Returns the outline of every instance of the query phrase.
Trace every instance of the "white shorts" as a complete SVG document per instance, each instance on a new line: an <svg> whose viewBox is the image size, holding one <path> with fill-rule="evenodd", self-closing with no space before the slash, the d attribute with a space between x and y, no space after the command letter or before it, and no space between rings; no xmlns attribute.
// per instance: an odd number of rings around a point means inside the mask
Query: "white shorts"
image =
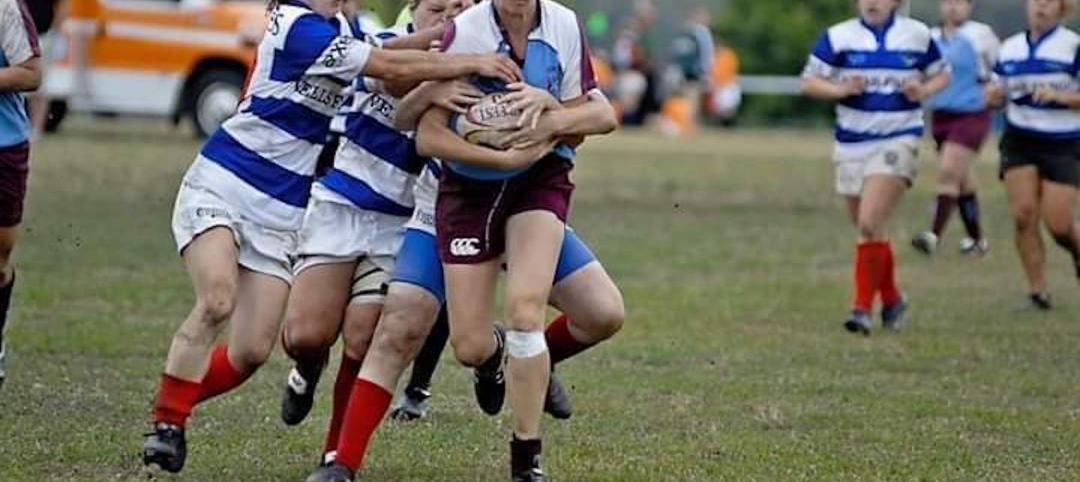
<svg viewBox="0 0 1080 482"><path fill-rule="evenodd" d="M392 275L396 256L401 247L405 218L359 209L350 205L327 200L324 196L315 195L319 188L313 188L313 195L310 200L299 236L299 246L296 252L295 275L312 266L340 263L357 263L351 289L351 303L382 303Z"/></svg>
<svg viewBox="0 0 1080 482"><path fill-rule="evenodd" d="M852 145L837 146L834 156L836 190L838 194L846 196L861 196L865 178L874 175L890 175L905 178L910 186L917 176L918 162L918 148L919 140L914 138L898 139Z"/></svg>
<svg viewBox="0 0 1080 482"><path fill-rule="evenodd" d="M435 206L439 182L430 169L425 168L414 187L414 201L415 205L412 217L406 225L406 229L416 229L434 236L436 234L435 213Z"/></svg>
<svg viewBox="0 0 1080 482"><path fill-rule="evenodd" d="M247 220L236 214L234 209L222 198L212 191L192 184L184 180L177 196L172 219L172 229L178 250L181 254L196 237L213 228L224 227L231 230L238 248L238 264L249 270L279 278L291 284L293 278L291 257L297 242L296 232L273 230Z"/></svg>

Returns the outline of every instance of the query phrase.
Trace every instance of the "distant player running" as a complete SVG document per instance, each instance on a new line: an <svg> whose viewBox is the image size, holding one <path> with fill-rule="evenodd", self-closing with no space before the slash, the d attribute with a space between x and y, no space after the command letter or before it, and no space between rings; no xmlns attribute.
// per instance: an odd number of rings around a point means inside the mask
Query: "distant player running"
<svg viewBox="0 0 1080 482"><path fill-rule="evenodd" d="M406 81L454 78L475 73L513 80L518 78L517 66L493 55L448 57L429 52L380 50L343 33L336 17L342 0L291 0L283 3L271 2L266 33L258 48L258 56L246 96L237 113L208 139L182 181L173 216L173 232L194 286L196 303L173 339L154 409L154 428L143 445L143 461L175 473L181 470L186 459L185 424L196 403L236 388L264 363L276 343L292 277L290 259L310 194L314 168L331 121L344 100L343 89L360 75ZM211 352L214 343L227 321L232 325L227 346Z"/></svg>
<svg viewBox="0 0 1080 482"><path fill-rule="evenodd" d="M990 131L991 115L986 105L984 91L997 59L1000 43L992 29L986 25L970 19L975 0L941 0L941 11L944 21L942 26L934 29L932 33L946 59L952 67L952 81L948 87L929 101L932 111L932 132L940 154L940 166L937 185L937 197L930 230L919 234L912 241L912 246L928 256L936 251L948 221L957 208L968 235L960 242L960 252L971 255L983 255L988 249L988 243L983 235L976 192L977 188L973 167L979 152Z"/></svg>
<svg viewBox="0 0 1080 482"><path fill-rule="evenodd" d="M1076 10L1075 0L1026 0L1028 30L1011 37L1003 44L999 61L994 70L997 78L986 90L992 105L1006 105L1007 129L1001 141L1001 171L1009 198L1010 211L1014 219L1016 247L1029 284L1029 299L1032 306L1046 311L1052 308L1044 272L1046 257L1040 230L1040 219L1059 246L1071 255L1078 280L1080 280L1080 226L1075 219L1075 207L1080 186L1080 35L1061 24Z"/></svg>
<svg viewBox="0 0 1080 482"><path fill-rule="evenodd" d="M921 103L948 85L948 68L927 26L915 20L898 15L900 0L857 0L860 17L831 26L817 41L803 74L804 92L813 97L837 102L834 159L837 192L846 197L849 214L858 231L858 242L854 270L854 306L844 326L847 330L869 335L872 325L871 313L875 299L879 293L883 305L881 316L885 329L896 329L909 305L896 284L893 248L888 238L886 224L893 210L916 176L918 143L924 131Z"/></svg>
<svg viewBox="0 0 1080 482"><path fill-rule="evenodd" d="M6 357L6 347L3 335L15 282L15 273L10 259L15 246L18 227L22 220L29 168L29 142L31 127L26 108L25 92L36 90L41 82L40 50L35 29L29 11L22 0L0 0L0 388L6 379L5 361Z"/></svg>

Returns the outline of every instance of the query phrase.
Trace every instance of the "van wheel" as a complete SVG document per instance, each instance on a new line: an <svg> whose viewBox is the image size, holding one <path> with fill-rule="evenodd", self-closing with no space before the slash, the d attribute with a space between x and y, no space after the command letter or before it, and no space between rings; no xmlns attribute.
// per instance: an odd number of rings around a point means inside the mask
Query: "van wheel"
<svg viewBox="0 0 1080 482"><path fill-rule="evenodd" d="M189 110L195 132L202 138L208 137L227 119L234 113L240 100L244 78L242 73L234 71L218 70L202 74L195 82L191 91Z"/></svg>
<svg viewBox="0 0 1080 482"><path fill-rule="evenodd" d="M65 118L68 110L67 102L63 100L53 100L49 102L48 111L45 123L44 129L46 133L54 133L58 131L62 122Z"/></svg>

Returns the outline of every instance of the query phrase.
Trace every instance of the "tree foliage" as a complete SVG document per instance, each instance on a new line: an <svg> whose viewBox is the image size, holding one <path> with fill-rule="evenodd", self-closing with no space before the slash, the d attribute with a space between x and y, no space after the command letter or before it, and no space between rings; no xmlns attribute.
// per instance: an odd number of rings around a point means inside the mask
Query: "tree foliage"
<svg viewBox="0 0 1080 482"><path fill-rule="evenodd" d="M724 42L739 54L742 73L760 75L799 75L816 38L830 25L855 14L852 0L802 0L795 2L784 0L730 0L722 11L717 29ZM743 117L753 123L765 120L793 123L822 123L827 119L828 105L807 99L782 96L751 96L746 98L743 109Z"/></svg>

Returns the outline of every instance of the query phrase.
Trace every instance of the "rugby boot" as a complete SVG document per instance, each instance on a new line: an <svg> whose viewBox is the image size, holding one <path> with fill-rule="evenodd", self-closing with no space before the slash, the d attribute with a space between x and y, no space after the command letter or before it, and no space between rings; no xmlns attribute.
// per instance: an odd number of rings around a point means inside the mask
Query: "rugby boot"
<svg viewBox="0 0 1080 482"><path fill-rule="evenodd" d="M154 431L147 434L143 446L143 459L144 465L157 465L162 469L171 473L178 473L183 469L186 459L186 440L183 428L174 425L163 423L159 423L154 426Z"/></svg>
<svg viewBox="0 0 1080 482"><path fill-rule="evenodd" d="M975 240L971 238L964 238L960 244L960 250L961 254L969 256L980 257L985 256L989 250L989 244L985 239L979 240Z"/></svg>
<svg viewBox="0 0 1080 482"><path fill-rule="evenodd" d="M483 365L474 369L474 391L478 404L483 412L491 416L497 415L501 410L504 404L506 388L504 370L504 351L506 334L503 328L496 326L495 331L497 346L495 354Z"/></svg>
<svg viewBox="0 0 1080 482"><path fill-rule="evenodd" d="M553 370L550 376L549 383L544 405L544 411L556 419L561 420L569 419L573 413L573 407L568 391Z"/></svg>
<svg viewBox="0 0 1080 482"><path fill-rule="evenodd" d="M315 393L315 383L307 381L295 366L289 371L281 402L281 417L286 425L293 426L302 422L310 412L313 406Z"/></svg>
<svg viewBox="0 0 1080 482"><path fill-rule="evenodd" d="M939 242L938 236L932 232L927 231L919 234L914 237L911 242L912 246L918 251L928 256L933 255L937 250Z"/></svg>
<svg viewBox="0 0 1080 482"><path fill-rule="evenodd" d="M845 321L843 326L848 331L852 333L860 333L866 336L870 336L870 331L873 323L871 317L865 312L857 309L852 311L849 317Z"/></svg>
<svg viewBox="0 0 1080 482"><path fill-rule="evenodd" d="M545 482L547 480L541 467L541 462L542 444L540 440L519 440L515 435L511 442L511 482Z"/></svg>
<svg viewBox="0 0 1080 482"><path fill-rule="evenodd" d="M431 392L427 388L408 386L403 392L397 405L391 413L391 418L398 421L411 421L423 418L427 415L429 409L428 402L431 396Z"/></svg>
<svg viewBox="0 0 1080 482"><path fill-rule="evenodd" d="M332 463L334 464L325 464L319 467L304 480L307 482L353 482L355 479L355 475L351 469L341 464Z"/></svg>
<svg viewBox="0 0 1080 482"><path fill-rule="evenodd" d="M902 295L899 301L891 305L882 307L881 316L883 328L888 331L898 331L902 324L904 317L910 306L906 295Z"/></svg>

